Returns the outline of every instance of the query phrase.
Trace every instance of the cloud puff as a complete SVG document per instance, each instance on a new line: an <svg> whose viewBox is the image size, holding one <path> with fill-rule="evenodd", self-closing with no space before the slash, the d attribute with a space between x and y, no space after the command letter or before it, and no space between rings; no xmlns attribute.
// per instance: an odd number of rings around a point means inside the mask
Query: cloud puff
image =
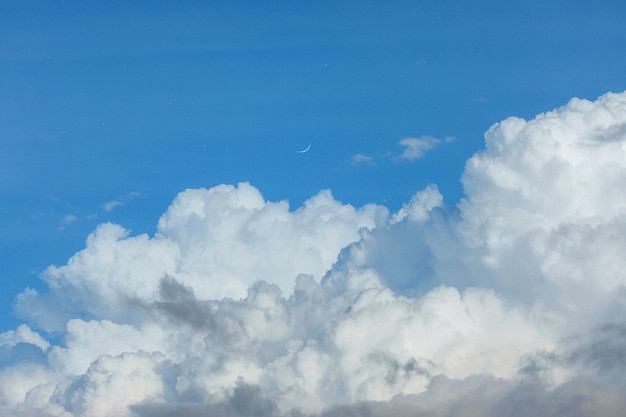
<svg viewBox="0 0 626 417"><path fill-rule="evenodd" d="M364 154L358 153L352 157L352 162L356 164L373 164L373 157Z"/></svg>
<svg viewBox="0 0 626 417"><path fill-rule="evenodd" d="M110 212L117 208L125 205L126 203L141 197L141 193L135 192L130 192L123 195L119 196L112 200L106 202L101 205L101 208L106 212Z"/></svg>
<svg viewBox="0 0 626 417"><path fill-rule="evenodd" d="M102 204L102 209L107 212L110 212L116 208L124 205L124 203L120 201L116 200L112 200Z"/></svg>
<svg viewBox="0 0 626 417"><path fill-rule="evenodd" d="M61 219L61 225L63 226L68 225L77 221L78 219L78 217L76 215L72 214L68 214Z"/></svg>
<svg viewBox="0 0 626 417"><path fill-rule="evenodd" d="M405 148L401 155L391 151L386 151L382 156L386 159L397 162L402 161L408 161L412 162L416 160L424 157L426 153L434 149L444 143L449 143L455 140L455 138L448 136L442 139L438 139L431 136L423 136L419 138L415 138L411 137L402 139L397 144ZM368 155L358 153L352 156L352 164L358 164L375 165L374 161L381 157L381 154L376 157Z"/></svg>
<svg viewBox="0 0 626 417"><path fill-rule="evenodd" d="M132 236L121 226L103 223L87 238L86 247L62 266L51 266L41 275L49 289L41 294L29 288L17 297L16 310L27 324L0 335L0 413L19 416L115 417L224 415L229 416L326 416L582 415L618 416L626 406L623 393L626 296L626 264L622 252L626 244L626 93L605 95L593 102L578 99L528 121L512 117L495 125L486 134L486 148L469 159L462 179L466 195L458 207L447 207L435 184L419 192L395 214L376 204L357 208L336 201L329 191L322 191L292 211L285 202L268 202L250 183L182 191L159 221L155 236ZM406 142L407 159L427 150L428 139ZM35 327L56 337L34 331Z"/></svg>
<svg viewBox="0 0 626 417"><path fill-rule="evenodd" d="M414 161L421 158L429 151L439 146L442 142L449 143L455 139L451 137L447 137L442 140L429 136L423 136L419 138L404 138L397 143L405 148L402 154L397 157L402 160Z"/></svg>

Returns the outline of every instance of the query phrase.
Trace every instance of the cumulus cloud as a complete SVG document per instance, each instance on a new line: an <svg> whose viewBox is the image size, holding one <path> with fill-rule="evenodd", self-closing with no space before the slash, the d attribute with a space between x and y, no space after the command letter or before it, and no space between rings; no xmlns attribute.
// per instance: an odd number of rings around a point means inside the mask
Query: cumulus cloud
<svg viewBox="0 0 626 417"><path fill-rule="evenodd" d="M513 117L494 125L485 135L486 148L469 158L462 179L466 195L457 207L448 207L435 184L420 191L395 214L376 204L357 208L336 201L330 191L322 191L294 210L285 202L267 202L256 188L246 183L182 191L161 218L155 235L132 236L120 225L102 224L88 237L85 248L61 266L52 266L42 273L48 291L26 290L16 298L16 311L26 324L0 335L0 413L18 416L92 417L195 416L435 416L622 415L626 402L623 398L626 338L626 263L622 254L626 241L626 93L605 95L594 101L574 99L564 106L528 121ZM441 141L425 138L405 142L405 159L416 159Z"/></svg>

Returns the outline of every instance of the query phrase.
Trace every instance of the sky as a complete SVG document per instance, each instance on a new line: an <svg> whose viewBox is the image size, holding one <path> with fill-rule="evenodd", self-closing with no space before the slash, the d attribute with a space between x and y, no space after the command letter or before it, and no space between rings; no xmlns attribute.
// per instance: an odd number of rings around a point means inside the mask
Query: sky
<svg viewBox="0 0 626 417"><path fill-rule="evenodd" d="M621 252L626 245L626 74L626 5L618 1L578 2L334 2L141 2L22 1L0 3L0 275L0 412L13 416L57 417L230 416L314 416L621 415L626 367L626 266Z"/></svg>

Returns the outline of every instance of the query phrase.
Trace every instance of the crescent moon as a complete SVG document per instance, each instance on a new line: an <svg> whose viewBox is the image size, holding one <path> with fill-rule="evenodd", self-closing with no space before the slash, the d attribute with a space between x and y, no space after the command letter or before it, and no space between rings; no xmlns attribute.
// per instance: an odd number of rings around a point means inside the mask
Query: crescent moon
<svg viewBox="0 0 626 417"><path fill-rule="evenodd" d="M311 147L312 143L309 143L309 144L305 149L301 150L298 150L295 152L300 153L306 153Z"/></svg>

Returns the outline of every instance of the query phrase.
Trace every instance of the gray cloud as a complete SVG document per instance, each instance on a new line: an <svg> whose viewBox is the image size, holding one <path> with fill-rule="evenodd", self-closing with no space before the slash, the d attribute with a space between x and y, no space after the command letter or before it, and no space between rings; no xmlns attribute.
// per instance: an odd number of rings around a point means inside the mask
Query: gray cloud
<svg viewBox="0 0 626 417"><path fill-rule="evenodd" d="M407 417L411 416L430 417L458 417L473 416L496 417L505 415L515 417L550 416L554 417L585 416L617 417L623 415L626 403L623 393L626 389L626 381L623 377L626 366L625 356L626 324L622 322L605 325L591 331L587 335L564 339L559 346L560 353L539 353L526 360L517 379L500 379L487 375L478 375L459 380L450 379L444 376L438 376L432 379L428 390L423 393L414 395L400 395L387 402L367 402L346 406L335 407L323 413L322 417L350 417L357 416L380 417ZM553 371L557 368L570 375L563 383L552 385L541 377L547 371Z"/></svg>
<svg viewBox="0 0 626 417"><path fill-rule="evenodd" d="M192 288L186 287L170 276L166 276L161 279L159 286L160 300L154 302L153 306L159 311L164 313L170 318L177 322L188 324L195 328L206 328L214 330L216 326L209 302L200 302L196 298Z"/></svg>
<svg viewBox="0 0 626 417"><path fill-rule="evenodd" d="M239 381L227 399L216 404L199 404L195 403L173 404L143 404L131 405L130 408L137 417L206 417L210 416L233 417L278 417L279 415L276 405L271 401L263 397L259 387Z"/></svg>

